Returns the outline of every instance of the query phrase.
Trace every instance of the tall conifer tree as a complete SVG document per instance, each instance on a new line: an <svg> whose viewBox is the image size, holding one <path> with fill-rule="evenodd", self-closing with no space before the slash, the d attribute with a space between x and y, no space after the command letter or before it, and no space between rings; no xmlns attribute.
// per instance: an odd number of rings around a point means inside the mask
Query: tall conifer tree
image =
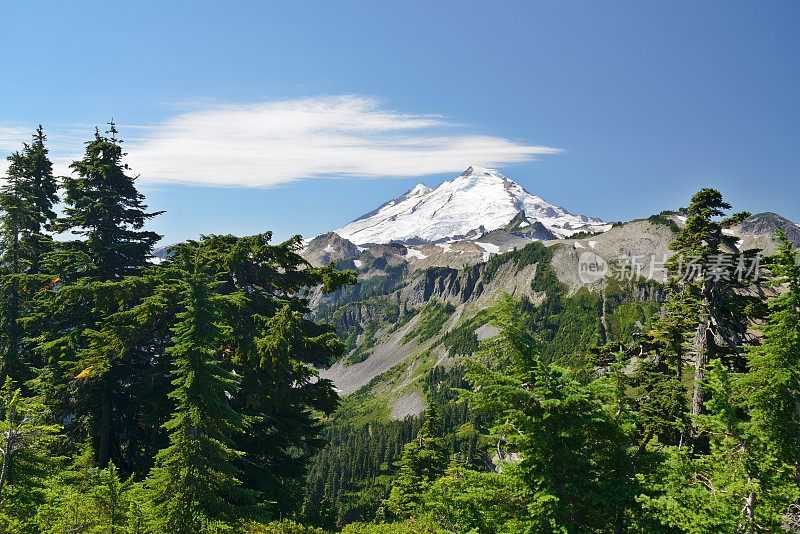
<svg viewBox="0 0 800 534"><path fill-rule="evenodd" d="M319 378L317 369L328 365L343 352L343 346L331 327L307 319L308 301L303 297L305 288L321 286L323 291L331 291L355 280L352 271L337 271L333 267L311 268L299 255L300 241L297 236L281 244L270 245L271 234L267 233L248 237L212 236L178 247L171 261L182 266L197 257L214 270L222 283L217 290L236 302L224 320L231 330L230 345L230 364L242 380L231 401L235 409L249 419L248 431L236 437L236 449L246 453L247 468L243 474L245 485L258 493L259 502L276 504L262 510L262 518L277 509L285 513L299 508L307 465L312 455L321 448L319 414L331 414L337 405L338 398L330 380Z"/></svg>
<svg viewBox="0 0 800 534"><path fill-rule="evenodd" d="M18 323L26 308L24 296L27 276L39 273L43 256L52 246L52 239L44 232L51 229L56 216L52 206L57 202L57 185L45 145L46 137L40 125L30 144L25 143L22 150L8 157L9 165L5 182L0 188L0 274L0 339L2 347L0 376L10 376L20 382L30 378L26 364L22 360L22 332Z"/></svg>
<svg viewBox="0 0 800 534"><path fill-rule="evenodd" d="M753 423L776 443L780 459L796 467L796 480L800 486L800 267L797 262L797 252L783 232L778 232L779 246L777 254L771 259L769 268L773 275L771 282L781 293L769 302L769 313L763 328L763 340L761 345L749 348L747 353L750 372L742 379L746 392L743 396L751 411Z"/></svg>
<svg viewBox="0 0 800 534"><path fill-rule="evenodd" d="M163 531L177 534L198 532L214 521L232 522L247 515L241 512L250 501L249 493L242 488L238 463L242 453L234 449L233 436L244 432L245 420L230 407L229 400L237 388L237 381L231 373L223 368L219 360L228 331L221 326L221 318L224 312L223 297L215 293L213 279L199 269L181 274L180 289L183 311L178 314L178 323L174 329L174 344L166 352L173 361L174 389L168 396L175 402L175 410L171 418L164 426L169 432L169 445L156 455L156 465L148 481L163 522Z"/></svg>
<svg viewBox="0 0 800 534"><path fill-rule="evenodd" d="M501 334L483 346L481 351L468 361L466 377L473 390L468 396L471 408L491 423L489 438L496 444L495 462L520 455L519 476L533 496L529 505L531 517L524 532L610 532L619 527L626 507L632 505L625 475L625 440L618 423L603 406L597 395L589 388L580 384L565 371L543 361L537 351L535 341L526 327L527 320L513 299L507 295L496 309L497 324L502 330Z"/></svg>
<svg viewBox="0 0 800 534"><path fill-rule="evenodd" d="M736 304L742 299L734 292L737 282L732 275L732 267L721 277L707 271L708 266L718 258L720 253L732 251L723 248L724 240L723 229L734 225L750 215L744 211L721 219L731 207L717 190L705 188L693 195L688 210L686 223L670 246L675 253L669 265L673 272L677 271L681 279L675 290L689 292L684 309L686 313L698 318L695 324L691 349L695 366L691 410L694 415L702 413L704 401L702 387L706 366L711 359L725 355L737 356L742 339L746 332L746 319L742 313L743 306ZM702 270L695 273L693 265L701 266Z"/></svg>
<svg viewBox="0 0 800 534"><path fill-rule="evenodd" d="M136 273L139 268L145 265L154 245L161 237L155 232L143 230L145 223L161 212L147 212L144 197L135 186L135 177L130 175L130 168L123 160L122 141L116 137L118 132L113 120L107 132L111 137L102 136L97 129L94 139L86 144L85 157L69 165L75 175L64 180L65 198L65 217L59 221L59 229L84 237L83 241L73 243L86 254L85 273L102 281L119 279L123 276Z"/></svg>
<svg viewBox="0 0 800 534"><path fill-rule="evenodd" d="M78 390L75 395L80 399L77 411L84 417L93 436L98 464L104 468L112 455L113 423L116 413L114 404L121 381L126 379L119 366L132 357L133 346L101 342L118 338L113 331L116 325L107 318L132 304L125 300L130 294L123 277L140 274L160 236L143 228L147 221L159 214L149 212L130 172L115 125L112 120L105 137L96 129L94 139L87 142L84 157L70 165L73 175L64 179L64 217L58 221L57 229L82 237L65 245L50 261L59 267L62 283L54 298L58 301L49 307L63 307L63 312L57 324L50 326L48 347L53 349L49 355L51 360L57 360L71 382Z"/></svg>
<svg viewBox="0 0 800 534"><path fill-rule="evenodd" d="M422 425L415 439L405 445L403 449L403 454L399 464L399 470L386 503L389 510L397 517L405 518L410 516L420 502L422 495L435 480L444 473L447 463L447 457L441 433L441 418L435 404L430 402L422 417Z"/></svg>

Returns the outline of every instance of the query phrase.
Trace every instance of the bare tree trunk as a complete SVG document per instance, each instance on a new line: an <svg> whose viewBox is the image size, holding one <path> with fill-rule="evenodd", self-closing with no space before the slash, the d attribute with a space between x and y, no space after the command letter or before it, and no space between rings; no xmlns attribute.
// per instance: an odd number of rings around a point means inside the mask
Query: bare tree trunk
<svg viewBox="0 0 800 534"><path fill-rule="evenodd" d="M6 435L5 448L3 452L3 460L2 467L0 470L0 496L8 477L8 473L10 466L11 456L13 451L14 441L14 421L16 413L16 409L14 405L9 408L9 427Z"/></svg>
<svg viewBox="0 0 800 534"><path fill-rule="evenodd" d="M748 495L745 501L745 505L743 510L745 514L746 519L745 534L754 534L755 521L755 517L756 497L755 493L751 491ZM750 478L748 478L748 483L750 482Z"/></svg>
<svg viewBox="0 0 800 534"><path fill-rule="evenodd" d="M713 338L712 325L712 318L705 315L698 326L693 343L693 350L695 354L695 363L691 412L695 416L703 413L705 406L705 395L702 386L706 376L706 367L710 361L712 349L711 342ZM708 435L699 431L694 423L690 427L690 447L695 454L707 452L709 444Z"/></svg>
<svg viewBox="0 0 800 534"><path fill-rule="evenodd" d="M705 378L705 369L709 361L709 345L708 340L710 324L708 318L702 320L697 330L693 344L693 350L696 356L695 363L694 379L692 401L692 414L695 415L702 413L704 403L703 398L702 383Z"/></svg>
<svg viewBox="0 0 800 534"><path fill-rule="evenodd" d="M602 285L600 292L599 306L600 326L600 332L601 344L605 344L608 340L608 329L606 313L606 302L605 285Z"/></svg>

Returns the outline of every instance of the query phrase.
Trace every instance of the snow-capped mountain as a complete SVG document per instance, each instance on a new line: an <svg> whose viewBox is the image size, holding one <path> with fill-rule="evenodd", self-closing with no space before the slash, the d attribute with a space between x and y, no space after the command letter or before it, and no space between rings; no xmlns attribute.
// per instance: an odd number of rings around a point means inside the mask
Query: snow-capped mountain
<svg viewBox="0 0 800 534"><path fill-rule="evenodd" d="M471 166L459 176L432 189L420 183L403 195L356 219L336 231L338 235L358 245L396 241L411 242L432 242L451 239L476 238L490 231L507 227L513 220L516 228L536 227L558 238L568 237L579 231L605 231L611 226L600 219L572 214L563 208L548 203L541 198L529 193L519 185L493 169Z"/></svg>

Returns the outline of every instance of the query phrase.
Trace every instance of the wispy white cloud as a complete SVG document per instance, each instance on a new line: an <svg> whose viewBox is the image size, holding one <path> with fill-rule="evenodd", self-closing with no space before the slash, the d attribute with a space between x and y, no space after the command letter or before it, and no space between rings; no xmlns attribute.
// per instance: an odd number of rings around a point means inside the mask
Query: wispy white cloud
<svg viewBox="0 0 800 534"><path fill-rule="evenodd" d="M30 135L28 131L23 128L11 125L0 124L0 150L7 151L18 148L19 143L28 139Z"/></svg>
<svg viewBox="0 0 800 534"><path fill-rule="evenodd" d="M407 177L459 171L472 164L494 167L533 160L542 155L560 153L560 149L530 144L499 137L464 133L465 126L454 123L441 116L404 113L388 110L382 100L357 96L337 96L271 101L239 105L199 104L156 125L120 125L130 165L143 181L151 183L182 183L200 185L268 187L314 177ZM74 139L71 130L65 133L57 151L50 150L59 163L80 154L81 144L65 142ZM16 146L28 135L16 130L6 135L0 129L0 149L7 153L4 134Z"/></svg>
<svg viewBox="0 0 800 534"><path fill-rule="evenodd" d="M93 126L80 127L75 125L63 125L56 128L45 128L50 159L53 163L54 174L58 176L69 174L69 165L72 161L80 156L83 150L83 143L94 130ZM0 124L0 178L5 175L8 168L7 157L16 151L20 151L25 143L30 143L37 125L33 124L26 126L7 125Z"/></svg>
<svg viewBox="0 0 800 534"><path fill-rule="evenodd" d="M220 105L184 113L152 128L143 128L127 145L131 165L146 181L238 186L271 186L308 178L331 176L375 177L394 176L418 176L462 170L471 163L493 166L529 161L540 155L558 153L558 149L521 143L498 137L466 134L442 117L388 111L380 100L354 96L340 96L276 101L242 105Z"/></svg>
<svg viewBox="0 0 800 534"><path fill-rule="evenodd" d="M0 176L4 175L8 167L6 156L19 149L22 142L29 138L29 133L23 128L10 125L0 124Z"/></svg>

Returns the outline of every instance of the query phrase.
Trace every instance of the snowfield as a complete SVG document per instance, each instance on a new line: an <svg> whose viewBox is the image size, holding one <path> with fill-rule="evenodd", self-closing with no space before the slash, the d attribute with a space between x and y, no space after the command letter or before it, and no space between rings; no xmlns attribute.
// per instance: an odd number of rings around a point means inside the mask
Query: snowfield
<svg viewBox="0 0 800 534"><path fill-rule="evenodd" d="M419 250L412 248L408 247L407 250L406 257L409 258L421 259L425 259L428 257L425 255Z"/></svg>
<svg viewBox="0 0 800 534"><path fill-rule="evenodd" d="M491 243L477 242L476 240L476 245L484 249L483 260L485 263L490 258L492 254L497 254L500 250L499 246Z"/></svg>
<svg viewBox="0 0 800 534"><path fill-rule="evenodd" d="M567 237L579 231L605 231L611 226L600 219L572 214L563 208L548 203L541 198L529 193L519 185L495 170L472 166L453 180L444 182L434 189L420 183L403 195L358 218L335 232L342 237L358 245L396 241L406 242L416 239L430 242L468 237L478 237L487 232L505 227L520 211L524 211L528 221L538 221L560 238Z"/></svg>

